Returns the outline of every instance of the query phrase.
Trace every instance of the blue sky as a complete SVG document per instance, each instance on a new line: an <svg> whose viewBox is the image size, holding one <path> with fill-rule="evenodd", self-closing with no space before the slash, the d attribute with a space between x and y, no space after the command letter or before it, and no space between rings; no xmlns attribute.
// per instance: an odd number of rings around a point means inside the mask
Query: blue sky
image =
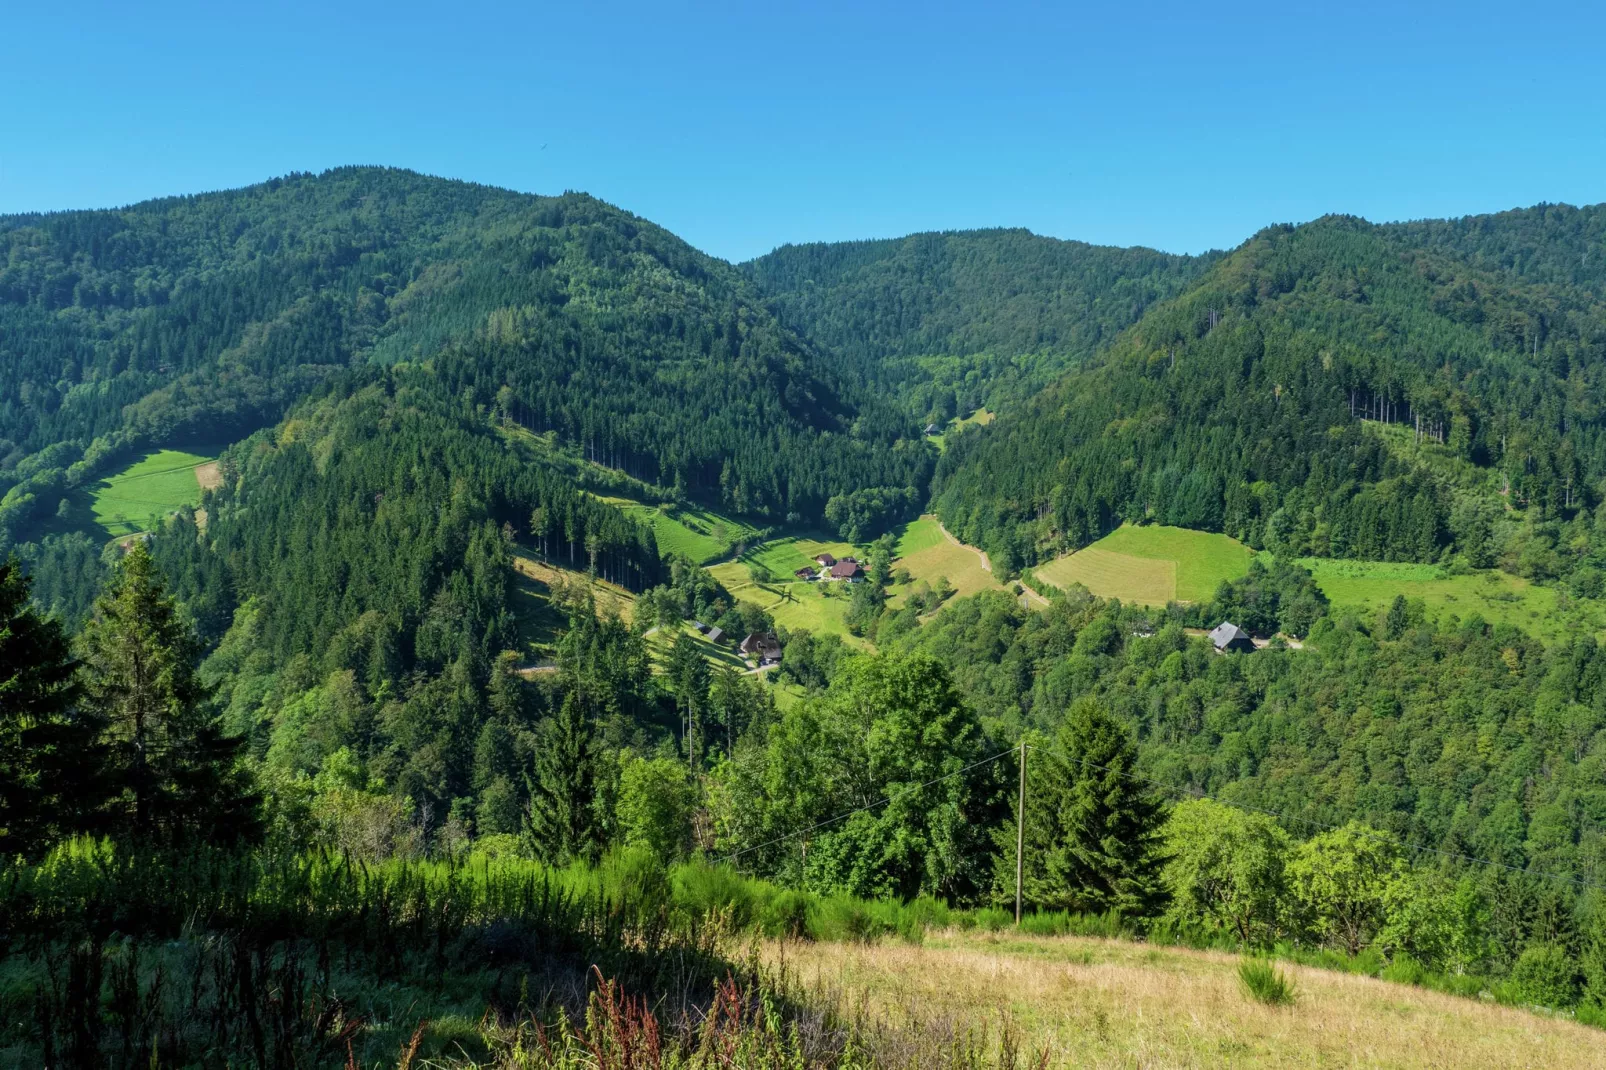
<svg viewBox="0 0 1606 1070"><path fill-rule="evenodd" d="M1552 201L1606 201L1606 14L1585 4L992 4L789 4L299 3L273 4L16 4L8 11L0 83L0 212L112 206L154 196L244 185L279 173L376 162L540 193L586 190L664 225L710 253L741 260L785 242L892 236L920 230L1012 225L1059 237L1189 252L1234 245L1261 227L1342 210L1376 220L1458 215Z"/></svg>

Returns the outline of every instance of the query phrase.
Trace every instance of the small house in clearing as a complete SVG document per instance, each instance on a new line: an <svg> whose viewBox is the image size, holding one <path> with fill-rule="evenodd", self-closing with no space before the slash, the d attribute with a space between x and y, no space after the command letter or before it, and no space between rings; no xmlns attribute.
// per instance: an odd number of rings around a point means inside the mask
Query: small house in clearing
<svg viewBox="0 0 1606 1070"><path fill-rule="evenodd" d="M815 569L805 566L795 570L794 575L798 580L811 581L817 578L817 573Z"/></svg>
<svg viewBox="0 0 1606 1070"><path fill-rule="evenodd" d="M836 564L836 560L834 556L828 552L821 552L814 557L815 562L823 568L831 568Z"/></svg>
<svg viewBox="0 0 1606 1070"><path fill-rule="evenodd" d="M1231 622L1223 622L1208 634L1217 653L1240 652L1244 653L1251 652L1255 649L1253 641L1248 633Z"/></svg>
<svg viewBox="0 0 1606 1070"><path fill-rule="evenodd" d="M716 643L723 643L725 634L721 628L712 626L706 634L706 638L711 642Z"/></svg>
<svg viewBox="0 0 1606 1070"><path fill-rule="evenodd" d="M863 569L854 558L845 558L838 561L831 567L830 578L834 580L841 580L856 581L863 578Z"/></svg>
<svg viewBox="0 0 1606 1070"><path fill-rule="evenodd" d="M759 633L755 632L745 636L738 648L743 655L756 658L761 666L778 663L781 657L781 647L775 633Z"/></svg>
<svg viewBox="0 0 1606 1070"><path fill-rule="evenodd" d="M938 434L940 429L938 427L935 423L928 423L924 429L924 434L928 436L934 436Z"/></svg>

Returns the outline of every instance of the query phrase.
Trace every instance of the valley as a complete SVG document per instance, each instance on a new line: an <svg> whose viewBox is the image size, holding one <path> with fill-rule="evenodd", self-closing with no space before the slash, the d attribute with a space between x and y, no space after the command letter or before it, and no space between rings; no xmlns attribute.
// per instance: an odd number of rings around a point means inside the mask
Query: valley
<svg viewBox="0 0 1606 1070"><path fill-rule="evenodd" d="M734 265L623 209L577 192L551 198L364 166L103 211L0 217L0 920L32 942L0 968L0 1058L38 1061L68 1041L192 1066L214 1042L238 1065L267 1014L303 1065L513 1065L548 1028L589 1052L642 1029L651 1005L673 1045L699 1044L691 1020L765 1048L770 1065L847 1065L857 1021L877 1068L910 1051L980 1066L1041 1049L1051 1065L1506 1064L1518 1056L1569 1067L1606 1017L1606 536L1606 362L1605 209L1547 205L1466 223L1376 225L1344 216L1263 229L1227 252L1185 257L990 229L785 247ZM224 1041L195 1032L165 979L182 975L188 998L229 1024ZM778 1018L713 1013L770 1000ZM1268 959L1254 998L1242 961Z"/></svg>

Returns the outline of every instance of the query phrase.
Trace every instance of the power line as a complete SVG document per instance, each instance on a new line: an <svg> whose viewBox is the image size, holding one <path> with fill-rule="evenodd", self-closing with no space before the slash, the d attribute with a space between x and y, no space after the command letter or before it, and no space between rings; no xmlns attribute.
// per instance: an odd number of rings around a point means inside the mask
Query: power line
<svg viewBox="0 0 1606 1070"><path fill-rule="evenodd" d="M785 834L760 844L745 848L725 856L723 861L730 862L744 854L763 849L832 824L862 812L890 803L915 792L965 773L999 759L1016 753L1016 748L1012 747L1006 750L969 764L950 773L913 786L865 805L843 812L799 830Z"/></svg>

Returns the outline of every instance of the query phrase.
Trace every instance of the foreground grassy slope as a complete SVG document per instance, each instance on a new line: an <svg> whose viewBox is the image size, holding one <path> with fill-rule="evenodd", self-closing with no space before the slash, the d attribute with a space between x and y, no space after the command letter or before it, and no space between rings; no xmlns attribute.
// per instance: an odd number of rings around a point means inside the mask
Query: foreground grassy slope
<svg viewBox="0 0 1606 1070"><path fill-rule="evenodd" d="M768 947L770 960L783 963L807 986L830 986L871 1021L905 1026L941 1022L998 1035L1007 1022L1028 1065L1056 1067L1237 1067L1248 1066L1460 1068L1541 1067L1560 1070L1602 1066L1601 1034L1572 1021L1349 974L1283 965L1298 987L1293 1007L1266 1007L1249 999L1239 987L1234 956L1079 937L1035 937L970 932L929 934L923 946L895 943L818 943Z"/></svg>
<svg viewBox="0 0 1606 1070"><path fill-rule="evenodd" d="M1254 551L1228 536L1161 525L1124 526L1090 546L1037 568L1036 573L1042 580L1063 588L1079 582L1097 596L1145 605L1163 605L1172 600L1194 602L1210 600L1220 583L1245 574Z"/></svg>

